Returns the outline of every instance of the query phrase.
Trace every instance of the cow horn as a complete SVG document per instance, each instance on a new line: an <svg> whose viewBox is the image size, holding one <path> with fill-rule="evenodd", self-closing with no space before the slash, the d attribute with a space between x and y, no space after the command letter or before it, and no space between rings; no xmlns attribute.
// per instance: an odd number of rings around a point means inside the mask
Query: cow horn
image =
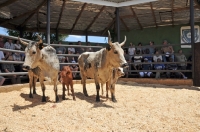
<svg viewBox="0 0 200 132"><path fill-rule="evenodd" d="M120 44L121 47L125 44L126 40L126 35L125 38L123 42L121 43Z"/></svg>
<svg viewBox="0 0 200 132"><path fill-rule="evenodd" d="M111 47L112 45L111 36L110 35L110 31L108 29L108 43Z"/></svg>
<svg viewBox="0 0 200 132"><path fill-rule="evenodd" d="M40 36L38 34L37 36L39 40L38 44L42 43L43 42Z"/></svg>
<svg viewBox="0 0 200 132"><path fill-rule="evenodd" d="M26 46L28 45L28 43L24 41L23 42L19 36L18 37L18 41L19 39L20 43Z"/></svg>

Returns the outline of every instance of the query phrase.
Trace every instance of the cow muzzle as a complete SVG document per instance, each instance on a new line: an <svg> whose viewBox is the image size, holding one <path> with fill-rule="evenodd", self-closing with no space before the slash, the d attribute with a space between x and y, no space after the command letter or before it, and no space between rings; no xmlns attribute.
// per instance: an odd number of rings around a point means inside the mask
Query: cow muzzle
<svg viewBox="0 0 200 132"><path fill-rule="evenodd" d="M28 71L26 70L31 70L30 66L23 65L22 68L22 69Z"/></svg>
<svg viewBox="0 0 200 132"><path fill-rule="evenodd" d="M129 67L128 63L125 63L120 66L123 68L128 68Z"/></svg>

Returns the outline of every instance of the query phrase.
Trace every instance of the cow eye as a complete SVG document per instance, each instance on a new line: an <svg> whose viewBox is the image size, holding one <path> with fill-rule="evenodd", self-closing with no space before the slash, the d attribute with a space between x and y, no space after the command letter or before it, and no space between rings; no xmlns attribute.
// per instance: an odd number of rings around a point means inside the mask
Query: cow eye
<svg viewBox="0 0 200 132"><path fill-rule="evenodd" d="M32 54L36 54L35 50L34 52L33 50Z"/></svg>
<svg viewBox="0 0 200 132"><path fill-rule="evenodd" d="M118 52L116 51L114 51L114 54L118 54Z"/></svg>

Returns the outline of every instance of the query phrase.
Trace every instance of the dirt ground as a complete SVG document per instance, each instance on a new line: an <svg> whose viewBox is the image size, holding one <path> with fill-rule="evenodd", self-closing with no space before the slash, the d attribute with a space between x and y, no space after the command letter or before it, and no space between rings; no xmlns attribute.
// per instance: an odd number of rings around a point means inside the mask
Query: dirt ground
<svg viewBox="0 0 200 132"><path fill-rule="evenodd" d="M179 132L196 132L200 131L200 89L195 87L192 88L184 86L171 86L147 84L143 85L129 82L124 83L116 84L116 95L117 103L113 103L110 99L106 100L105 95L101 97L101 102L97 103L95 101L96 90L94 84L87 84L87 88L89 97L85 97L82 93L82 87L79 83L74 85L76 101L72 101L72 96L65 96L69 99L65 100L61 100L61 85L58 85L60 102L54 104L55 97L54 95L53 86L47 85L46 95L48 100L45 104L41 102L42 94L40 87L37 87L37 95L32 99L28 97L29 92L29 88L23 88L19 91L3 92L0 93L0 98L1 102L0 109L0 131L27 132L102 132Z"/></svg>

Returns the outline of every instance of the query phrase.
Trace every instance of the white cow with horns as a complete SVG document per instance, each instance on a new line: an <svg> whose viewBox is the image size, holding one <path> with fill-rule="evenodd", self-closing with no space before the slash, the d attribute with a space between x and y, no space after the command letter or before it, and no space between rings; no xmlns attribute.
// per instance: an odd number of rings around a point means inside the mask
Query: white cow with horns
<svg viewBox="0 0 200 132"><path fill-rule="evenodd" d="M126 40L126 36L125 35L125 40L121 43L119 44L118 42L112 43L111 40L110 33L108 30L108 44L107 48L104 48L96 52L85 52L80 55L78 59L78 62L80 70L81 78L82 78L81 81L83 85L83 92L85 96L88 96L86 88L86 79L89 78L93 78L95 81L96 89L97 93L96 97L96 101L99 102L100 100L99 92L100 88L100 83L102 83L104 84L110 80L112 73L113 68L123 67L122 68L129 66L124 57L124 51L121 47L125 44ZM114 93L112 88L114 88L115 87L111 87L111 95L112 101L116 101Z"/></svg>
<svg viewBox="0 0 200 132"><path fill-rule="evenodd" d="M59 101L57 90L58 74L60 67L58 58L56 54L56 50L52 47L49 45L45 47L43 47L42 39L38 36L39 40L40 38L39 42L30 41L29 43L22 41L19 37L19 40L22 44L26 46L25 51L25 59L24 63L22 67L25 71L26 70L33 72L37 77L38 75L41 86L43 94L42 98L42 102L46 102L45 92L45 88L44 81L45 77L49 77L53 83L54 87L55 96L55 100L56 102ZM31 94L32 96L31 90L31 86L30 88L30 93L29 98ZM65 98L64 96L63 99Z"/></svg>

